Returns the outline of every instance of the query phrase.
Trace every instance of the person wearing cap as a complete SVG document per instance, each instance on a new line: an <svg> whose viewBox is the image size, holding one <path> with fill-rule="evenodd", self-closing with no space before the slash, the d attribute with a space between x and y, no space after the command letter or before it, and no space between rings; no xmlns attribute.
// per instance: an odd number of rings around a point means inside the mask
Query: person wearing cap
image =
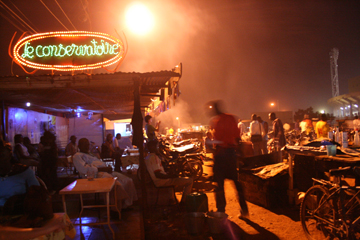
<svg viewBox="0 0 360 240"><path fill-rule="evenodd" d="M239 204L241 208L239 218L249 218L249 213L247 204L245 200L243 188L238 179L236 149L239 143L240 131L237 126L237 122L234 116L230 114L225 113L221 108L222 102L218 100L209 102L206 106L206 111L209 116L212 117L210 121L210 128L213 132L213 144L215 144L214 164L213 169L214 174L213 178L217 185L215 192L216 203L217 211L221 212L225 212L226 202L225 198L224 185L225 178L231 180L234 182L238 195Z"/></svg>
<svg viewBox="0 0 360 240"><path fill-rule="evenodd" d="M145 119L146 125L145 126L146 134L148 138L148 141L151 141L156 139L156 134L154 133L159 131L159 127L161 122L159 121L157 122L155 128L152 124L151 126L152 120L152 116L148 115L144 117L146 118Z"/></svg>

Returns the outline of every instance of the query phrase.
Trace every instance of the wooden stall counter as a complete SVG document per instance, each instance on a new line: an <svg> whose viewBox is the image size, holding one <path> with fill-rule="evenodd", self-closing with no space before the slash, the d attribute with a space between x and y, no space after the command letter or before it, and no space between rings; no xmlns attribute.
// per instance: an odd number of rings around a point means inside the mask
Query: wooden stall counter
<svg viewBox="0 0 360 240"><path fill-rule="evenodd" d="M306 153L298 151L299 152L291 152L295 154L294 158L293 173L293 180L294 188L302 192L306 192L313 184L312 178L319 178L326 179L328 178L326 174L330 169L336 169L340 167L355 166L360 166L360 157L343 154L338 154L335 156L327 156L327 154L319 154L310 152Z"/></svg>

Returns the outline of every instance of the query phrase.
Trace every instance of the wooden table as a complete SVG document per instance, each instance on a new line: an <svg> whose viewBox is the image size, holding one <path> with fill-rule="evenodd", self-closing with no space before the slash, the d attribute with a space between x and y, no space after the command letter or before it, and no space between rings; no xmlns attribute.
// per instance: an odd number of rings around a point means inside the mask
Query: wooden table
<svg viewBox="0 0 360 240"><path fill-rule="evenodd" d="M116 205L117 201L116 187L115 190L114 196L115 194L115 204L110 206L110 191L114 188L115 184L117 178L96 178L91 181L87 179L79 179L70 184L64 188L58 193L62 195L63 206L66 214L66 206L65 195L70 194L79 194L81 203L81 210L79 216L80 221L80 225L82 225L81 219L82 211L83 213L84 208L96 208L107 207L107 222L88 223L83 225L100 225L107 224L113 234L113 239L115 239L115 234L110 224L110 207L115 207L119 214L119 218L121 218L121 214L119 210ZM82 195L90 193L106 193L106 205L88 205L84 206L83 201Z"/></svg>

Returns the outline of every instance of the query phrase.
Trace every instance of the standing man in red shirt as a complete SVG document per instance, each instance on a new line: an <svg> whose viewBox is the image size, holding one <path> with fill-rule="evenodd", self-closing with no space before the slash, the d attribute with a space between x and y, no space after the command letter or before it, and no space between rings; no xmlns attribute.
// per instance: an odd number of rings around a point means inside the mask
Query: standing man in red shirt
<svg viewBox="0 0 360 240"><path fill-rule="evenodd" d="M237 122L234 116L223 112L222 107L222 101L216 100L218 101L212 101L207 104L207 112L212 117L210 121L210 127L214 132L214 138L213 143L215 144L216 148L214 156L214 165L213 169L214 175L214 180L217 184L216 193L216 203L217 211L221 212L225 212L226 202L224 188L224 180L229 179L233 181L237 189L239 202L241 209L239 217L242 218L248 218L249 216L248 207L244 197L243 189L241 183L238 181L236 149L239 141L240 132L237 126Z"/></svg>

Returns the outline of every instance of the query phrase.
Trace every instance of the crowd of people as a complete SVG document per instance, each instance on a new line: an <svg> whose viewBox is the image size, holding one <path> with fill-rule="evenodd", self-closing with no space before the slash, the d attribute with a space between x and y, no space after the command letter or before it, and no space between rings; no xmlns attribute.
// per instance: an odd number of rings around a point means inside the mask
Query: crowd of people
<svg viewBox="0 0 360 240"><path fill-rule="evenodd" d="M9 209L8 207L14 196L24 196L29 187L43 183L50 195L52 195L59 191L58 166L59 149L56 143L56 137L51 131L45 131L38 145L31 144L30 139L19 134L14 135L14 147L8 142L0 140L0 175L1 179L0 184L0 214L5 209ZM74 167L74 172L78 177L83 178L90 174L96 177L102 178L107 177L117 177L117 199L120 200L116 205L121 208L126 208L130 206L138 199L135 186L131 178L122 173L121 158L124 149L131 149L133 146L128 138L122 138L118 133L114 139L112 134L108 134L102 146L101 151L96 147L94 143L85 138L81 138L78 142L76 136L72 135L69 142L65 148L65 156L71 157ZM106 163L100 160L107 157L115 159L115 167L113 172L112 167L107 167Z"/></svg>
<svg viewBox="0 0 360 240"><path fill-rule="evenodd" d="M225 179L233 180L238 196L240 209L239 218L249 218L249 212L242 186L238 179L236 150L240 142L245 140L251 142L254 155L268 154L268 144L272 142L278 152L286 143L284 125L274 112L269 113L267 122L259 116L252 113L248 129L241 119L236 120L234 116L225 112L221 101L212 101L207 104L207 112L210 117L209 130L206 134L205 143L207 150L214 154L213 179L216 184L215 196L217 211L224 212L226 207L224 183ZM30 186L39 186L42 180L50 193L55 194L59 190L59 181L57 175L59 150L56 144L56 136L49 131L45 131L37 147L31 143L29 138L17 133L14 137L14 148L4 141L0 142L0 207L1 213L8 212L9 200L13 201L13 196L24 195ZM86 138L77 139L75 135L71 136L65 148L65 155L71 158L74 166L74 172L81 178L93 177L98 178L117 178L116 185L116 199L112 191L111 200L119 209L131 207L138 198L136 189L133 180L125 174L121 159L124 153L128 150L134 148L130 139L118 133L114 136L108 133L100 148L93 142ZM176 186L181 188L183 193L179 206L185 206L186 196L191 193L194 180L190 177L182 177L166 172L162 164L162 160L158 153L156 136L160 128L160 120L153 127L151 115L144 117L145 123L144 141L146 154L145 161L146 170L156 187ZM319 120L315 124L306 113L303 120L295 123L294 129L304 136L315 132L317 138L327 138L330 130L325 114L321 115ZM360 129L360 121L356 115L353 123L355 132ZM114 163L113 167L107 165L104 159L111 159ZM171 128L168 132L172 135L174 130Z"/></svg>

